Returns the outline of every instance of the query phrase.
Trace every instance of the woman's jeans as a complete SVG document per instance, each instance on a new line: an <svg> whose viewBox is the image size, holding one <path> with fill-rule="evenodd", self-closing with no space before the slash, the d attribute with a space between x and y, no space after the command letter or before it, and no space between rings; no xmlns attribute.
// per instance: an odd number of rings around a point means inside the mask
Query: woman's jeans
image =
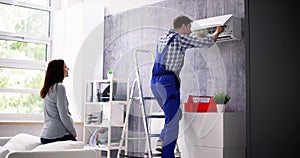
<svg viewBox="0 0 300 158"><path fill-rule="evenodd" d="M75 137L71 134L70 135L66 135L60 138L53 139L49 139L41 138L41 143L44 144L50 143L58 141L64 141L68 140L77 141Z"/></svg>

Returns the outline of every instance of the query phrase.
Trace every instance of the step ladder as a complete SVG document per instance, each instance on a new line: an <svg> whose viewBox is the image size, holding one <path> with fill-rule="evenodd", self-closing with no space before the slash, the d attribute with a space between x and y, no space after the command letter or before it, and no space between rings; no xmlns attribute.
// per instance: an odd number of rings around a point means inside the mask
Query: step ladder
<svg viewBox="0 0 300 158"><path fill-rule="evenodd" d="M147 157L151 158L156 157L161 157L161 152L155 153L152 151L151 140L152 137L159 137L160 134L154 134L150 133L149 122L151 121L148 119L163 119L165 115L161 114L154 114L156 115L151 114L152 110L150 110L150 114L148 116L146 110L145 100L155 100L155 98L153 97L144 97L144 95L141 83L140 74L140 70L139 70L141 65L138 62L138 53L145 53L150 55L152 60L151 59L151 63L153 63L154 59L152 52L150 50L136 49L134 53L134 55L135 73L136 77L133 82L132 85L130 93L128 106L127 106L126 110L126 114L124 122L123 127L122 133L117 155L117 158L129 157L134 158L142 158ZM141 107L143 124L144 128L145 137L143 138L128 138L128 135L126 131L128 131L128 125L131 106L134 101L138 101ZM133 156L128 155L126 150L123 154L121 151L125 149L120 148L122 147L125 139L127 145L129 139L146 139L146 142L145 153L143 157L139 157ZM176 148L175 157L180 158L180 152L177 143ZM135 88L138 88L138 96L134 96Z"/></svg>

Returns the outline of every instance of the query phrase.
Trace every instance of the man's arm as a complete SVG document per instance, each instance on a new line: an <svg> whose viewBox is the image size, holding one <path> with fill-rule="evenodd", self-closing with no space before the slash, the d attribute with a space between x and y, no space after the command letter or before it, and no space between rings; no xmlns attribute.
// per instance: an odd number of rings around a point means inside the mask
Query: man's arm
<svg viewBox="0 0 300 158"><path fill-rule="evenodd" d="M193 37L185 34L180 35L180 36L179 40L182 46L188 49L189 48L200 48L204 46L211 47L217 39L220 33L222 33L224 31L224 27L220 26L217 26L215 32L211 35L207 36L200 34L197 35L197 37Z"/></svg>

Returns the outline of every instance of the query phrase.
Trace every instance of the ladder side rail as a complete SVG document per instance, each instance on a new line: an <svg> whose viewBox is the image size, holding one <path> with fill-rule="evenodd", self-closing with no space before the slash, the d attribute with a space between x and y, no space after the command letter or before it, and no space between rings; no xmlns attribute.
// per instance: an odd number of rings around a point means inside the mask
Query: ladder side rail
<svg viewBox="0 0 300 158"><path fill-rule="evenodd" d="M121 149L123 145L124 142L123 142L125 138L125 133L127 129L128 131L128 125L130 112L130 108L134 98L133 99L133 95L135 87L137 80L136 78L133 82L131 89L129 98L129 102L126 109L126 113L125 120L123 126L120 142L117 155L117 158L120 158L121 153ZM127 150L126 148L125 150Z"/></svg>
<svg viewBox="0 0 300 158"><path fill-rule="evenodd" d="M137 59L137 56L138 52L145 52L138 49L135 51L134 58L134 60L136 68L136 73L138 88L138 90L140 98L139 97L140 101L140 102L142 106L142 110L143 122L145 132L146 142L146 143L148 150L149 157L152 157L152 153L151 148L152 150L151 146L149 134L148 124L146 116L146 111L144 101L143 93L141 85L140 77L139 66Z"/></svg>

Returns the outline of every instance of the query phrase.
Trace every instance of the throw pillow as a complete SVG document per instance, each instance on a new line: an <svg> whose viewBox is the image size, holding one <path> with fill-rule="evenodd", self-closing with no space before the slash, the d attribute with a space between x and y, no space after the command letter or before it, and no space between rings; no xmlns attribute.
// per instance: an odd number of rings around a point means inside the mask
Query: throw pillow
<svg viewBox="0 0 300 158"><path fill-rule="evenodd" d="M10 149L8 150L13 150L22 151L31 150L35 148L36 146L40 145L40 137L24 133L19 133L11 138L3 147Z"/></svg>
<svg viewBox="0 0 300 158"><path fill-rule="evenodd" d="M6 156L10 151L9 149L4 147L0 146L0 158L5 158Z"/></svg>
<svg viewBox="0 0 300 158"><path fill-rule="evenodd" d="M59 141L51 143L40 145L33 149L32 151L45 151L54 150L71 149L83 149L84 147L84 143L80 141L73 141L70 140L66 141Z"/></svg>

